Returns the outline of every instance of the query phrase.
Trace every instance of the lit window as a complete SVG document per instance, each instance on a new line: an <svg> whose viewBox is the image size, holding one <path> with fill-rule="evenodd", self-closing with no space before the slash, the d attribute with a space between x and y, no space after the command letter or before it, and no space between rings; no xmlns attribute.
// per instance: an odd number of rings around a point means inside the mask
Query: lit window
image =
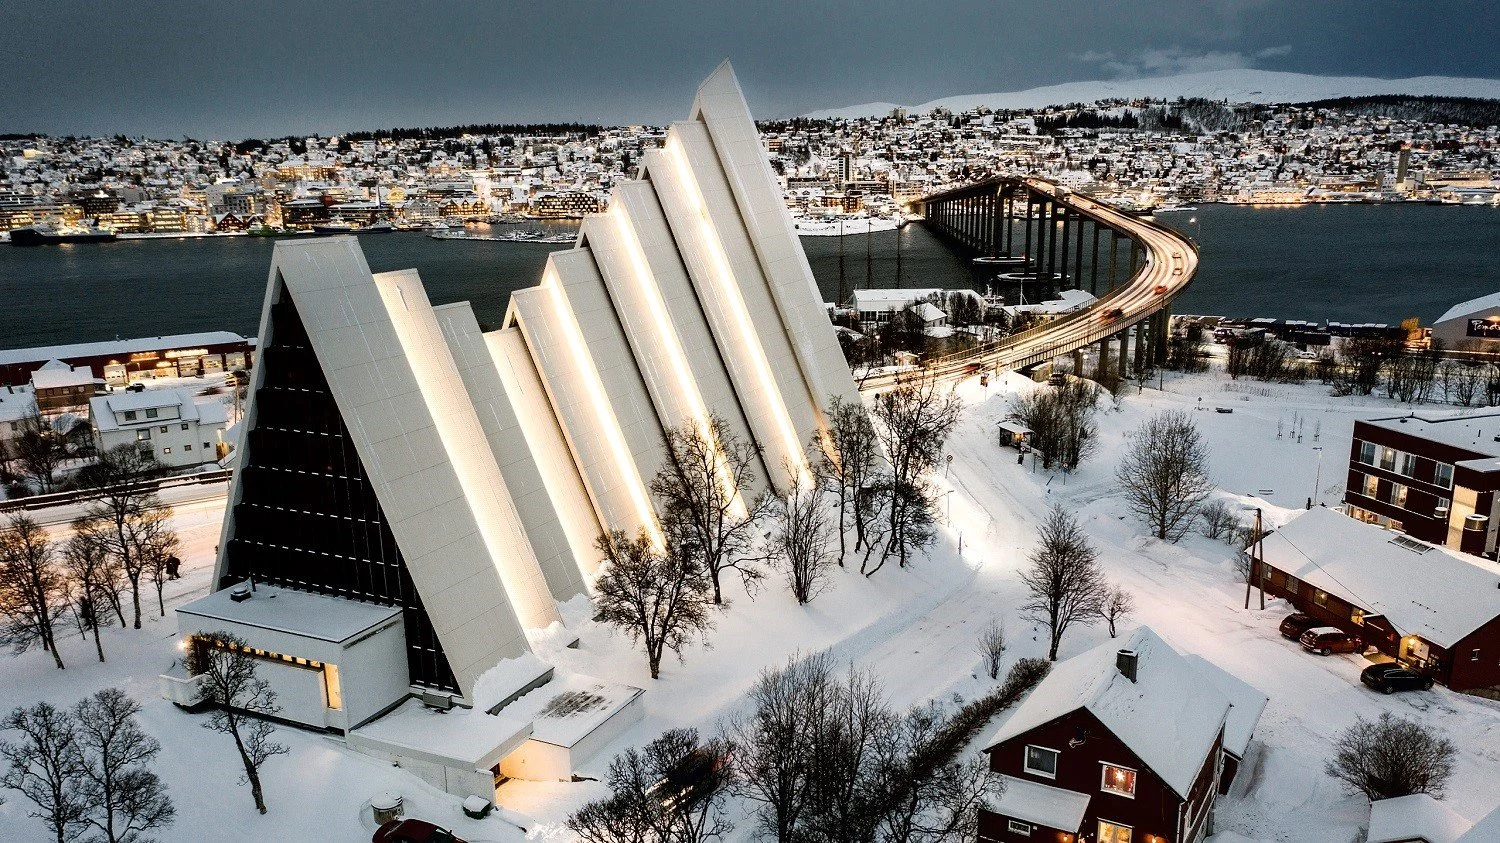
<svg viewBox="0 0 1500 843"><path fill-rule="evenodd" d="M1113 765L1107 763L1103 764L1101 789L1105 792L1133 798L1135 794L1137 772L1132 769Z"/></svg>
<svg viewBox="0 0 1500 843"><path fill-rule="evenodd" d="M1434 479L1435 484L1444 488L1452 488L1453 468L1451 464L1440 463L1435 466Z"/></svg>
<svg viewBox="0 0 1500 843"><path fill-rule="evenodd" d="M147 441L151 439L151 432L149 428L148 429L137 430L137 437L138 441Z"/></svg>
<svg viewBox="0 0 1500 843"><path fill-rule="evenodd" d="M1132 827L1104 820L1099 820L1097 837L1098 843L1132 843Z"/></svg>
<svg viewBox="0 0 1500 843"><path fill-rule="evenodd" d="M1471 657L1471 661L1476 662L1480 660L1481 648L1476 648L1472 650Z"/></svg>
<svg viewBox="0 0 1500 843"><path fill-rule="evenodd" d="M1362 625L1364 623L1365 613L1361 608L1353 608L1351 611L1351 621L1356 624Z"/></svg>
<svg viewBox="0 0 1500 843"><path fill-rule="evenodd" d="M160 432L163 433L167 433L169 429L168 426L161 426L160 428Z"/></svg>
<svg viewBox="0 0 1500 843"><path fill-rule="evenodd" d="M1397 506L1404 507L1407 499L1408 487L1402 484L1391 484L1390 497L1389 502Z"/></svg>
<svg viewBox="0 0 1500 843"><path fill-rule="evenodd" d="M1320 589L1314 590L1313 601L1317 606L1326 606L1328 597L1328 594L1324 591Z"/></svg>
<svg viewBox="0 0 1500 843"><path fill-rule="evenodd" d="M1359 442L1359 462L1369 465L1374 465L1376 461L1376 446L1374 442Z"/></svg>
<svg viewBox="0 0 1500 843"><path fill-rule="evenodd" d="M1373 498L1377 496L1378 490L1378 478L1373 475L1365 474L1363 481L1363 495Z"/></svg>
<svg viewBox="0 0 1500 843"><path fill-rule="evenodd" d="M1010 819L1007 823L1007 828L1008 832L1025 836L1030 836L1032 829L1031 825L1021 821Z"/></svg>
<svg viewBox="0 0 1500 843"><path fill-rule="evenodd" d="M337 665L331 664L323 664L323 674L328 708L334 710L342 710L342 703L341 686L339 672Z"/></svg>
<svg viewBox="0 0 1500 843"><path fill-rule="evenodd" d="M1380 462L1379 467L1386 470L1394 470L1398 451L1392 448L1386 447L1381 449Z"/></svg>
<svg viewBox="0 0 1500 843"><path fill-rule="evenodd" d="M172 450L170 447L163 447L162 451L164 455L171 454Z"/></svg>
<svg viewBox="0 0 1500 843"><path fill-rule="evenodd" d="M1059 753L1058 751L1042 747L1029 745L1025 748L1024 765L1025 772L1049 778L1056 778L1057 772Z"/></svg>

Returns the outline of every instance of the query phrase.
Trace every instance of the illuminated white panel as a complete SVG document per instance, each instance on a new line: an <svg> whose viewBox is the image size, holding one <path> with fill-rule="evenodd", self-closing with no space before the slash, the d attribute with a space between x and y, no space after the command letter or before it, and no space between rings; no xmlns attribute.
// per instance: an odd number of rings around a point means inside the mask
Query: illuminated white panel
<svg viewBox="0 0 1500 843"><path fill-rule="evenodd" d="M680 131L689 127L703 133L702 124L674 124L664 149L650 151L644 156L646 172L657 192L750 425L764 449L764 462L779 489L788 485L784 467L805 471L804 438L817 429L815 416L805 397L797 364L779 328L768 338L759 330L754 312L759 309L774 323L773 306L731 202L726 210L727 190L718 176L718 190L706 194L700 186L700 169L718 170L714 160L690 162L681 142ZM787 394L797 397L797 407L788 407ZM787 380L791 389L784 389L779 380ZM714 185L712 172L705 178Z"/></svg>
<svg viewBox="0 0 1500 843"><path fill-rule="evenodd" d="M729 432L742 442L755 441L716 344L703 309L694 290L652 185L647 181L630 181L617 184L611 198L610 209L619 209L634 235L648 274L654 284L704 407L719 417ZM758 459L752 468L750 483L741 493L750 498L767 488L768 478L764 467ZM638 359L649 356L650 349L637 351ZM601 250L595 247L601 266L605 263ZM647 365L643 360L641 367L644 373Z"/></svg>
<svg viewBox="0 0 1500 843"><path fill-rule="evenodd" d="M603 531L595 505L586 488L577 463L555 415L541 380L518 327L485 333L484 340L497 368L509 402L513 406L527 446L535 460L576 562L586 584L591 585L600 560L595 543Z"/></svg>
<svg viewBox="0 0 1500 843"><path fill-rule="evenodd" d="M415 269L377 274L373 278L389 313L390 320L405 351L441 443L464 492L464 498L479 529L479 533L497 567L511 603L524 626L541 629L561 619L545 579L468 394L451 351Z"/></svg>
<svg viewBox="0 0 1500 843"><path fill-rule="evenodd" d="M655 530L655 516L649 497L584 336L562 293L554 264L558 253L552 253L541 286L513 292L506 325L519 328L601 521L608 528L633 533L642 526Z"/></svg>
<svg viewBox="0 0 1500 843"><path fill-rule="evenodd" d="M421 384L413 356L422 349L407 350L353 236L277 243L273 260L271 297L274 301L276 279L282 279L299 312L336 403L459 685L466 696L471 695L476 678L501 660L529 653L529 646L495 559L488 548Z"/></svg>
<svg viewBox="0 0 1500 843"><path fill-rule="evenodd" d="M524 434L518 415L468 302L459 302L433 308L453 355L468 395L502 475L506 487L553 598L564 600L585 591L581 565L575 556L564 527L562 512L571 520L585 521L586 517L556 508L543 479L538 456L542 450L531 446Z"/></svg>
<svg viewBox="0 0 1500 843"><path fill-rule="evenodd" d="M809 394L821 417L833 395L855 401L856 389L835 335L825 315L819 291L732 68L726 60L698 89L690 118L705 122L774 298L785 331L795 349Z"/></svg>

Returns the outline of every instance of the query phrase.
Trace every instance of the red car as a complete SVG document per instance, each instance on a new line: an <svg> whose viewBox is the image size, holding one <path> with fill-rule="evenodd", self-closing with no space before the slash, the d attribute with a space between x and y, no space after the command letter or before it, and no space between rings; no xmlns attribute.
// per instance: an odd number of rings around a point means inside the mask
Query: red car
<svg viewBox="0 0 1500 843"><path fill-rule="evenodd" d="M372 843L467 843L447 830L428 822L416 819L399 819L386 822L373 834Z"/></svg>

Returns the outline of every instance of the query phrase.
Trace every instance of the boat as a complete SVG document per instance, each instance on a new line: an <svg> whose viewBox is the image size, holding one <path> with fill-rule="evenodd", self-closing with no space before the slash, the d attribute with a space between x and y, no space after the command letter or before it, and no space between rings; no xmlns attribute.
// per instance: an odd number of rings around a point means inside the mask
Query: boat
<svg viewBox="0 0 1500 843"><path fill-rule="evenodd" d="M316 223L312 225L312 232L320 234L346 234L353 233L358 230L352 224L339 220L332 220L327 223Z"/></svg>
<svg viewBox="0 0 1500 843"><path fill-rule="evenodd" d="M391 222L377 222L367 227L365 231L372 233L388 233L393 232L397 229Z"/></svg>
<svg viewBox="0 0 1500 843"><path fill-rule="evenodd" d="M112 242L118 238L113 231L105 229L73 227L33 226L14 229L10 232L10 243L15 246L33 246L74 243Z"/></svg>
<svg viewBox="0 0 1500 843"><path fill-rule="evenodd" d="M978 266L996 268L1025 266L1027 263L1027 258L1018 256L981 256L973 259L973 263Z"/></svg>
<svg viewBox="0 0 1500 843"><path fill-rule="evenodd" d="M1170 206L1162 206L1155 209L1155 213L1172 212L1193 212L1199 209L1195 206L1168 205Z"/></svg>

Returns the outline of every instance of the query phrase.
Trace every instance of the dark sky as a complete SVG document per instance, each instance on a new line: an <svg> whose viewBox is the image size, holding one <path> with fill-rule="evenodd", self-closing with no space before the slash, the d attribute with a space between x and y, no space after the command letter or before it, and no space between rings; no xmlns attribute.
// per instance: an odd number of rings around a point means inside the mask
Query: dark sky
<svg viewBox="0 0 1500 843"><path fill-rule="evenodd" d="M235 138L396 126L518 121L663 122L684 116L694 85L724 58L732 59L756 116L773 117L876 100L916 103L946 95L1009 90L1087 79L1156 75L1243 66L1311 73L1399 77L1428 74L1500 78L1500 3L1489 0L1131 0L1120 2L1068 0L753 0L688 2L543 0L528 2L354 2L255 0L80 2L0 0L0 131Z"/></svg>

